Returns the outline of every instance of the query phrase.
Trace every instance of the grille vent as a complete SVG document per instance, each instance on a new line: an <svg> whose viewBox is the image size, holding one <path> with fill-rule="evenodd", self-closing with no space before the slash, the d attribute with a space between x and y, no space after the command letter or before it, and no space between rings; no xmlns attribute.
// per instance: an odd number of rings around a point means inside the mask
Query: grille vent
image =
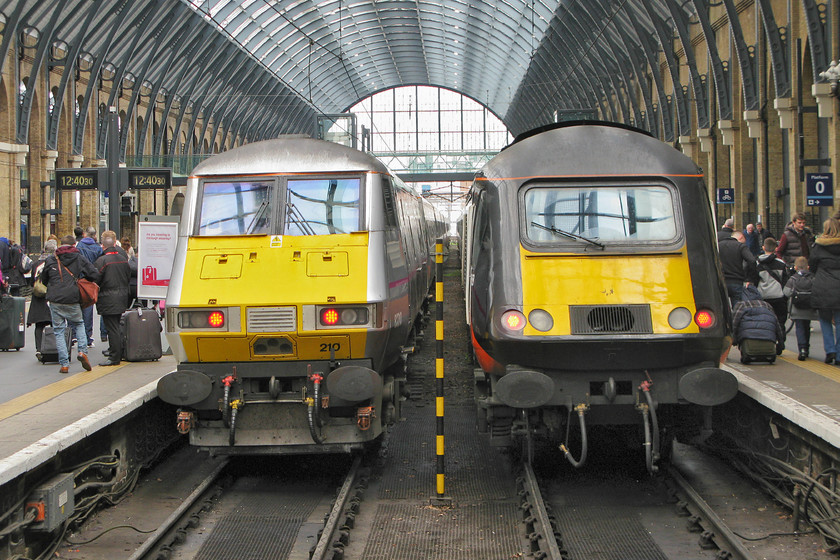
<svg viewBox="0 0 840 560"><path fill-rule="evenodd" d="M247 309L247 328L248 332L296 332L296 307L251 307Z"/></svg>
<svg viewBox="0 0 840 560"><path fill-rule="evenodd" d="M652 325L649 304L641 305L623 305L615 306L611 305L597 306L570 306L571 326L571 334L652 334Z"/></svg>

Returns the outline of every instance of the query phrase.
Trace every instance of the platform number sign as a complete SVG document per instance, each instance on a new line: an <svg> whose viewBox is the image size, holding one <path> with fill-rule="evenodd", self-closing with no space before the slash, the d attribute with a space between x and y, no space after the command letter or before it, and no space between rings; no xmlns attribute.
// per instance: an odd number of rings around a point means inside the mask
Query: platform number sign
<svg viewBox="0 0 840 560"><path fill-rule="evenodd" d="M717 188L717 204L734 204L735 200L735 195L734 188Z"/></svg>
<svg viewBox="0 0 840 560"><path fill-rule="evenodd" d="M806 176L806 196L807 206L832 206L834 202L833 185L833 173L808 173Z"/></svg>

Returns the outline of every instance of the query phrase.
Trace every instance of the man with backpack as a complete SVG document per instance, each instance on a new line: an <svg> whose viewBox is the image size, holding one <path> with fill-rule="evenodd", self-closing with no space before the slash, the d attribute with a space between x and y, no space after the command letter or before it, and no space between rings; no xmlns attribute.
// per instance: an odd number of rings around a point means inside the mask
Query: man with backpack
<svg viewBox="0 0 840 560"><path fill-rule="evenodd" d="M816 310L811 307L810 297L813 285L813 275L808 268L808 259L802 255L794 260L795 273L787 282L783 291L790 300L790 317L795 326L799 354L797 359L802 362L809 356L810 322L819 318Z"/></svg>

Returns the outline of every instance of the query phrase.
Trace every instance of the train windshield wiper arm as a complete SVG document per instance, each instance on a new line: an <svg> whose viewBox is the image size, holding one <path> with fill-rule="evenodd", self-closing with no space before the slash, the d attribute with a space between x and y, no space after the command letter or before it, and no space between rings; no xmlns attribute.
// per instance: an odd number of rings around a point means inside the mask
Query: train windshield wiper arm
<svg viewBox="0 0 840 560"><path fill-rule="evenodd" d="M260 205L255 213L253 218L251 222L247 228L244 234L252 234L255 228L259 223L269 205L268 199L265 199Z"/></svg>
<svg viewBox="0 0 840 560"><path fill-rule="evenodd" d="M532 221L531 225L535 226L567 238L582 241L591 244L601 249L605 249L605 245L592 239L569 232L560 229L545 225Z"/></svg>

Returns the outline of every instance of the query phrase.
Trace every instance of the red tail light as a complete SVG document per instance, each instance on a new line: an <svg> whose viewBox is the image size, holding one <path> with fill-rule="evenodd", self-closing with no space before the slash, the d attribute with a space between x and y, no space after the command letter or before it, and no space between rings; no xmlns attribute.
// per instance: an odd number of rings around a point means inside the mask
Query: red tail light
<svg viewBox="0 0 840 560"><path fill-rule="evenodd" d="M337 309L331 308L321 309L321 324L331 326L337 324L339 320L339 313Z"/></svg>
<svg viewBox="0 0 840 560"><path fill-rule="evenodd" d="M696 312L694 319L696 324L702 329L707 329L712 327L715 323L715 316L711 311L707 310L700 310Z"/></svg>
<svg viewBox="0 0 840 560"><path fill-rule="evenodd" d="M210 327L216 328L220 328L224 326L225 319L224 314L220 311L214 311L209 314L207 321Z"/></svg>
<svg viewBox="0 0 840 560"><path fill-rule="evenodd" d="M510 310L503 313L501 320L503 328L510 331L517 332L523 330L526 324L526 320L524 314L516 310Z"/></svg>

